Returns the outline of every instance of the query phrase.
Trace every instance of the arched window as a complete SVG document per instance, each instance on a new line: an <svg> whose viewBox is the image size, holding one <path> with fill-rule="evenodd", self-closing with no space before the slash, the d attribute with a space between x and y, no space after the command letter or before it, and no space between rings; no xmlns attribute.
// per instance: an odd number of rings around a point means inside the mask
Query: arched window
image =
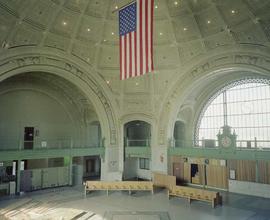
<svg viewBox="0 0 270 220"><path fill-rule="evenodd" d="M213 96L205 106L198 121L196 135L196 140L201 144L204 139L216 139L221 127L225 125L231 126L237 136L237 147L256 147L270 148L270 80L262 79L246 79L240 81L234 82L228 85L221 90L214 96Z"/></svg>

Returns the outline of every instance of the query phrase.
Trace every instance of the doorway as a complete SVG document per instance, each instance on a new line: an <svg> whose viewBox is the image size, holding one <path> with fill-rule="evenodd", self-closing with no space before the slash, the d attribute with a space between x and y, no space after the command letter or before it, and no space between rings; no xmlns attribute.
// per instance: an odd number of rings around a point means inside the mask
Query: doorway
<svg viewBox="0 0 270 220"><path fill-rule="evenodd" d="M94 159L87 159L86 162L86 173L91 173L95 172L96 168L95 166L96 164L96 160Z"/></svg>
<svg viewBox="0 0 270 220"><path fill-rule="evenodd" d="M177 177L176 178L176 182L178 186L179 185L183 184L184 180L184 168L183 163L173 163L173 176Z"/></svg>
<svg viewBox="0 0 270 220"><path fill-rule="evenodd" d="M200 184L199 171L198 164L191 164L191 183L198 184Z"/></svg>
<svg viewBox="0 0 270 220"><path fill-rule="evenodd" d="M84 164L83 169L83 176L84 180L91 180L100 179L101 167L101 161L99 156L85 156L83 160L84 160L83 163Z"/></svg>
<svg viewBox="0 0 270 220"><path fill-rule="evenodd" d="M24 149L33 149L34 143L34 127L24 127Z"/></svg>

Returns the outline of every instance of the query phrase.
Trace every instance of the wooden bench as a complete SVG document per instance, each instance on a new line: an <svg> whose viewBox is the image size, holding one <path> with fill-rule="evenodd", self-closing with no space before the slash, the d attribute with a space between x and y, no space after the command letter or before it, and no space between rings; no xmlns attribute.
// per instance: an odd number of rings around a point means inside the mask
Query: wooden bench
<svg viewBox="0 0 270 220"><path fill-rule="evenodd" d="M175 176L171 176L166 174L155 172L153 172L153 180L154 186L159 187L164 187L168 189L170 189L174 186L176 185L176 178Z"/></svg>
<svg viewBox="0 0 270 220"><path fill-rule="evenodd" d="M191 200L197 200L211 202L212 206L212 208L215 208L216 205L221 204L222 204L222 198L219 194L218 192L210 191L207 190L194 188L181 186L173 186L172 188L168 190L168 197L172 196L183 197L188 199L189 203L191 203Z"/></svg>
<svg viewBox="0 0 270 220"><path fill-rule="evenodd" d="M153 193L153 182L145 181L116 181L112 182L98 181L87 181L84 183L85 187L85 196L87 192L88 191L93 191L106 190L107 194L107 196L110 190L117 191L129 191L129 194L131 194L131 191L151 191L152 195Z"/></svg>

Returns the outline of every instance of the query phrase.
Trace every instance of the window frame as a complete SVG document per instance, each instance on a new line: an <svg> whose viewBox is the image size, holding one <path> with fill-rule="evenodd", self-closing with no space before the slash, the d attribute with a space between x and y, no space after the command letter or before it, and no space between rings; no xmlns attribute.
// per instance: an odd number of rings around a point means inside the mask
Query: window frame
<svg viewBox="0 0 270 220"><path fill-rule="evenodd" d="M150 159L148 158L139 158L139 169L148 170L150 170Z"/></svg>
<svg viewBox="0 0 270 220"><path fill-rule="evenodd" d="M238 80L228 82L221 87L222 88L217 91L215 90L213 93L209 94L209 98L208 99L203 106L199 112L194 131L194 146L200 146L200 144L199 144L201 140L199 140L200 134L200 128L202 121L203 118L208 108L213 102L216 98L226 91L232 89L232 88L243 84L252 83L257 83L266 84L270 86L270 79L266 78L256 78L252 77L254 78L246 78Z"/></svg>

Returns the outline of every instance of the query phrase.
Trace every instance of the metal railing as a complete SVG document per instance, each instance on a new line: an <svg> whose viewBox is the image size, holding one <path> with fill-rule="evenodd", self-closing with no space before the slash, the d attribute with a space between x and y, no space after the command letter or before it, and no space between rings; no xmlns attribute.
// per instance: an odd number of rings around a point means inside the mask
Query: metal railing
<svg viewBox="0 0 270 220"><path fill-rule="evenodd" d="M258 140L254 139L256 140L237 140L236 143L237 148L242 149L255 149L266 150L270 150L270 140Z"/></svg>
<svg viewBox="0 0 270 220"><path fill-rule="evenodd" d="M127 147L131 146L144 147L149 147L150 145L150 140L148 139L140 139L142 140L138 139L134 140L128 139L126 139L126 143L125 146Z"/></svg>
<svg viewBox="0 0 270 220"><path fill-rule="evenodd" d="M173 140L169 140L169 146L174 147L180 147L187 148L185 147L202 148L218 148L220 147L218 141L218 140L211 139L195 140L187 140L171 139ZM247 149L245 150L251 149L266 150L270 150L270 140L259 140L255 139L253 140L237 140L236 143L236 148L240 150L243 149Z"/></svg>
<svg viewBox="0 0 270 220"><path fill-rule="evenodd" d="M86 141L80 140L75 140L68 138L66 139L52 139L40 140L28 141L12 139L0 139L0 151L9 150L30 150L35 149L33 150L50 149L62 149L79 148L100 147L101 147L104 141L102 140L98 141L98 143L87 143Z"/></svg>

